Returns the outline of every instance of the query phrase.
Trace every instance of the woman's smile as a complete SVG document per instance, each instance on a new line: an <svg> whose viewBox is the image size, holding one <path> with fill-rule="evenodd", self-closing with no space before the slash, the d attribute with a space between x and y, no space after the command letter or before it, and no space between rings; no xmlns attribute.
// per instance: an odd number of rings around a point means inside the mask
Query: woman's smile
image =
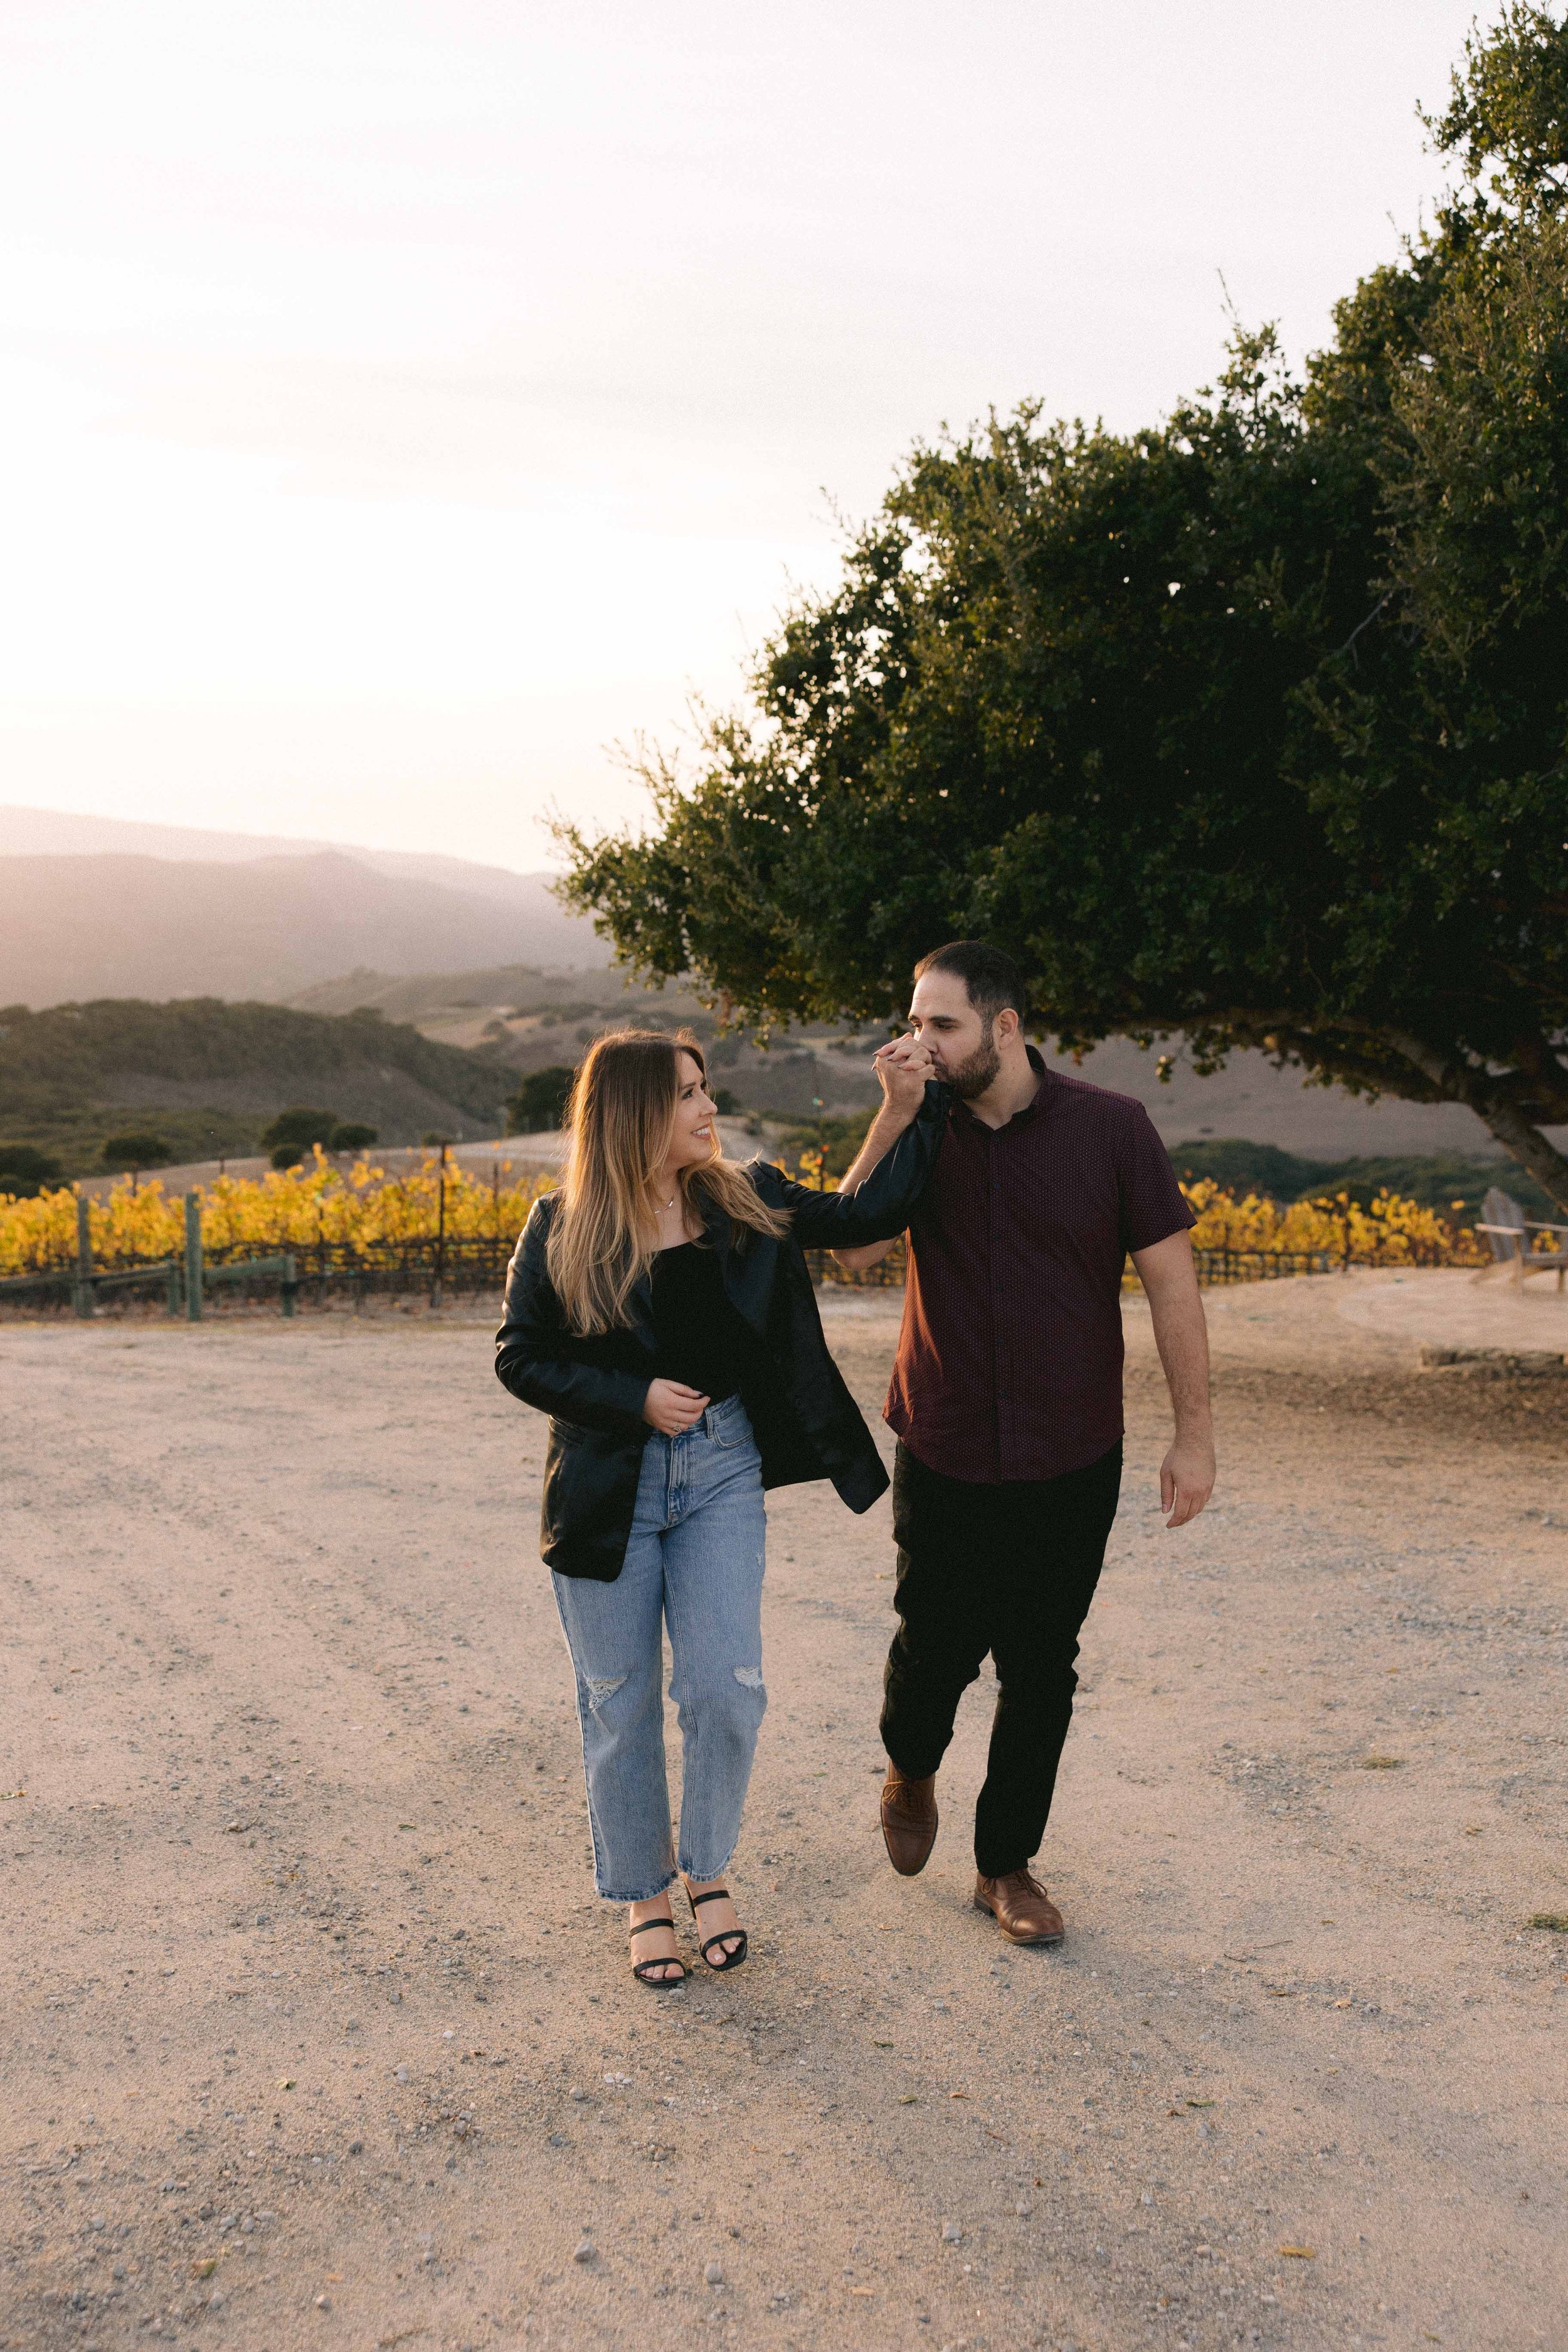
<svg viewBox="0 0 1568 2352"><path fill-rule="evenodd" d="M712 1123L718 1107L706 1089L703 1068L696 1055L682 1049L677 1055L678 1085L674 1133L659 1182L664 1187L680 1168L701 1164L710 1158L716 1147L716 1131Z"/></svg>

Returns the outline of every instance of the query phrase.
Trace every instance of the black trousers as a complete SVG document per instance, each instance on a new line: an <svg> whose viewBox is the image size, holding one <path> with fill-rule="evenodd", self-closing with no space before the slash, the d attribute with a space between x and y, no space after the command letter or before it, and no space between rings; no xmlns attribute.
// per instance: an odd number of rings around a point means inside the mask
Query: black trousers
<svg viewBox="0 0 1568 2352"><path fill-rule="evenodd" d="M952 1736L959 1699L991 1654L999 1686L984 1783L975 1811L975 1860L981 1874L998 1877L1028 1864L1042 1842L1077 1685L1078 1636L1095 1591L1118 1502L1122 1451L1121 1442L1094 1463L1053 1479L984 1485L960 1481L931 1471L899 1444L893 1479L893 1517L898 1553L895 1606L900 1621L887 1662L881 1734L889 1756L905 1774L920 1778L937 1771Z"/></svg>

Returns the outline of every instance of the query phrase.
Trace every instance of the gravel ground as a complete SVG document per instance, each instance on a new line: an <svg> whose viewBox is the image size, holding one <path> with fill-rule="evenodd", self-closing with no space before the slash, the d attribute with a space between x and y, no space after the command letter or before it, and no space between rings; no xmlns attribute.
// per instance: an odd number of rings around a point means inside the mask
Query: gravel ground
<svg viewBox="0 0 1568 2352"><path fill-rule="evenodd" d="M1145 1313L1130 1302L1130 1465L1043 1871L1069 1923L1060 1952L1014 1951L972 1907L968 1824L987 1731L985 1685L971 1693L942 1787L945 1826L922 1878L895 1879L876 1833L876 1706L890 1590L887 1504L857 1521L822 1487L773 1498L765 1661L772 1698L735 1883L755 1946L744 1971L658 1998L630 1981L618 1916L593 1898L569 1675L534 1538L542 1425L495 1386L479 1313L0 1326L5 1616L0 1837L0 1989L7 2021L0 2342L14 2347L636 2346L1009 2347L1568 2346L1563 2055L1568 1936L1527 1923L1568 1909L1563 1828L1568 1379L1417 1370L1415 1348L1476 1296L1436 1275L1392 1303L1355 1276L1212 1293L1223 1469L1215 1507L1189 1530L1165 1533L1152 1493L1165 1418ZM887 1373L895 1301L829 1301L834 1345L871 1411Z"/></svg>

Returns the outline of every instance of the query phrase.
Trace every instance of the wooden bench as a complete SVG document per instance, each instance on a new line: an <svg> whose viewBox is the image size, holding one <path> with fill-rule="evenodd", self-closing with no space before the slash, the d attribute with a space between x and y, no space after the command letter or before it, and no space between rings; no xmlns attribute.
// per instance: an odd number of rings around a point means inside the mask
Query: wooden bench
<svg viewBox="0 0 1568 2352"><path fill-rule="evenodd" d="M1521 1284L1527 1274L1555 1272L1559 1292L1563 1292L1568 1269L1568 1254L1559 1242L1545 1249L1531 1246L1531 1235L1540 1234L1568 1237L1568 1225L1527 1220L1520 1203L1496 1186L1488 1191L1483 1202L1483 1220L1475 1230L1487 1235L1495 1264L1483 1271L1480 1280L1506 1266L1511 1279Z"/></svg>

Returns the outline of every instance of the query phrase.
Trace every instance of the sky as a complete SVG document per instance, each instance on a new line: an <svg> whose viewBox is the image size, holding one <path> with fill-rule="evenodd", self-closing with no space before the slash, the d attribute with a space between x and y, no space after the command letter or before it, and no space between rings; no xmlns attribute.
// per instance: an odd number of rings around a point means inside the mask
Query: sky
<svg viewBox="0 0 1568 2352"><path fill-rule="evenodd" d="M1220 365L1228 300L1248 323L1274 318L1297 356L1328 339L1331 302L1399 245L1444 182L1415 110L1442 105L1473 11L1450 0L1319 0L1308 10L1241 0L792 0L792 5L657 0L0 0L0 802L450 854L528 870L552 863L551 809L595 825L640 821L645 803L616 746L689 739L693 704L730 705L791 597L832 584L846 530L873 510L910 445L1029 397L1121 430L1154 421Z"/></svg>

